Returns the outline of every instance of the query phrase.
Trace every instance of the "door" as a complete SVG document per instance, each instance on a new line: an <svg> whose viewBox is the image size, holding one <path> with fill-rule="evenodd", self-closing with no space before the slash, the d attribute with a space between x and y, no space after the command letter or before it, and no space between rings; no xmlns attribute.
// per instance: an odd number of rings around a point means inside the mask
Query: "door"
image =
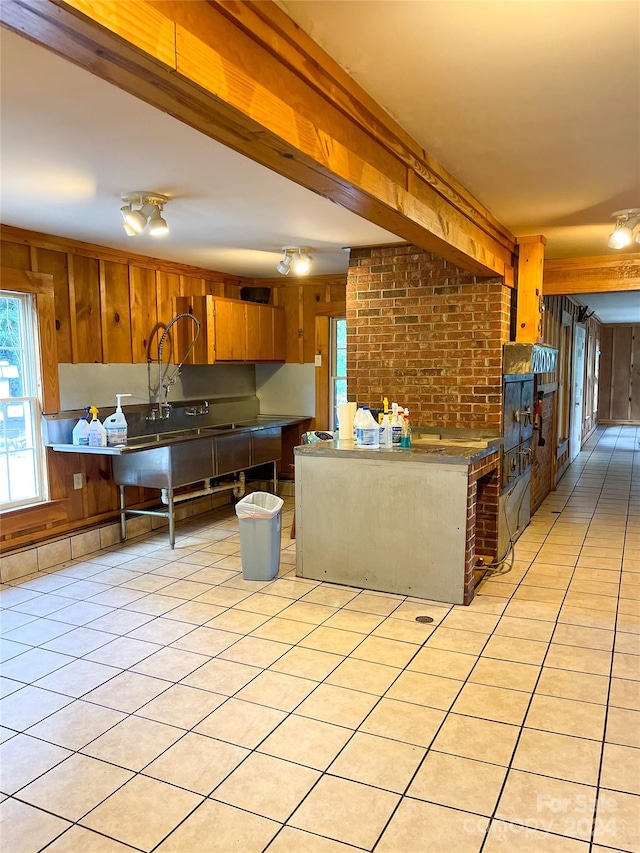
<svg viewBox="0 0 640 853"><path fill-rule="evenodd" d="M585 351L585 326L575 325L574 330L574 338L572 368L572 398L570 444L570 460L574 460L580 451L581 447L583 416L584 365Z"/></svg>

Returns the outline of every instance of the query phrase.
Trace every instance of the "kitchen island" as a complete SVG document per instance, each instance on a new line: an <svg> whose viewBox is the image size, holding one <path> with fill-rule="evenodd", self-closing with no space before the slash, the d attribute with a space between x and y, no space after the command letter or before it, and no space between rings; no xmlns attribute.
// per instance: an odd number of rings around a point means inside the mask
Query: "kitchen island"
<svg viewBox="0 0 640 853"><path fill-rule="evenodd" d="M496 527L501 439L442 439L427 436L408 449L362 450L349 441L325 441L295 449L297 576L457 604L469 604L473 597L477 515L487 515L487 500L496 496Z"/></svg>

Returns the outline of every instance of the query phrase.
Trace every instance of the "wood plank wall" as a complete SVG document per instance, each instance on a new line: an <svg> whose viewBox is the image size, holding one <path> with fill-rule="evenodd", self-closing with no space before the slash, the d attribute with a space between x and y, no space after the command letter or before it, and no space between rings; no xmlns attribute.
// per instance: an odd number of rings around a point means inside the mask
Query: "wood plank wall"
<svg viewBox="0 0 640 853"><path fill-rule="evenodd" d="M600 385L599 420L604 423L631 424L640 424L640 325L603 325L601 334Z"/></svg>
<svg viewBox="0 0 640 853"><path fill-rule="evenodd" d="M254 284L254 280L146 257L131 255L101 247L4 226L0 234L0 266L10 268L51 274L54 280L58 358L60 363L146 363L149 357L156 358L151 346L157 342L157 334L173 317L172 297L180 295L214 295L239 298L241 286Z"/></svg>

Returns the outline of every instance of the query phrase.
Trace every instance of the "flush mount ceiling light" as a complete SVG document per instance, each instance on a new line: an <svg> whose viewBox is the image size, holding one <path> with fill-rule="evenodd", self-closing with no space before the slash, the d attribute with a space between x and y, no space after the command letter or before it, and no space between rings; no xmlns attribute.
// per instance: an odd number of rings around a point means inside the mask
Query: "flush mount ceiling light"
<svg viewBox="0 0 640 853"><path fill-rule="evenodd" d="M148 224L149 233L155 237L165 236L168 232L168 226L162 215L163 207L168 201L167 196L158 193L147 191L132 191L121 196L124 205L121 209L124 230L128 236L134 236L142 232ZM133 208L135 204L139 209Z"/></svg>
<svg viewBox="0 0 640 853"><path fill-rule="evenodd" d="M282 259L278 264L276 268L279 273L283 275L288 275L291 271L295 275L308 275L310 271L312 262L311 255L313 250L308 247L286 247L283 249L284 255Z"/></svg>
<svg viewBox="0 0 640 853"><path fill-rule="evenodd" d="M614 212L611 216L617 221L614 230L610 235L608 241L608 247L615 249L620 249L629 246L634 239L634 231L635 233L635 241L640 243L640 208L632 208Z"/></svg>

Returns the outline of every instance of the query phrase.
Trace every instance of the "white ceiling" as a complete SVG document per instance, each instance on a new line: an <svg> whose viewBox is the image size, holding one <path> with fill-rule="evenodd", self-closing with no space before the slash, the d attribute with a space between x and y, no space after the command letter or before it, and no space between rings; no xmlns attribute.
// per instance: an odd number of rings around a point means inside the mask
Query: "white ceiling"
<svg viewBox="0 0 640 853"><path fill-rule="evenodd" d="M544 233L549 257L616 254L605 246L613 210L640 206L640 4L634 0L500 0L282 0L278 4L355 78L409 133L517 235ZM2 168L2 221L8 224L243 275L273 278L283 245L311 245L317 254L314 272L328 273L346 270L347 257L341 247L398 241L396 237L261 167L103 81L15 35L1 31L2 111L0 164ZM119 219L120 193L135 189L156 190L172 197L165 213L172 233L162 242L145 235L125 238ZM611 322L631 322L628 306ZM628 294L636 304L640 323L640 296Z"/></svg>

